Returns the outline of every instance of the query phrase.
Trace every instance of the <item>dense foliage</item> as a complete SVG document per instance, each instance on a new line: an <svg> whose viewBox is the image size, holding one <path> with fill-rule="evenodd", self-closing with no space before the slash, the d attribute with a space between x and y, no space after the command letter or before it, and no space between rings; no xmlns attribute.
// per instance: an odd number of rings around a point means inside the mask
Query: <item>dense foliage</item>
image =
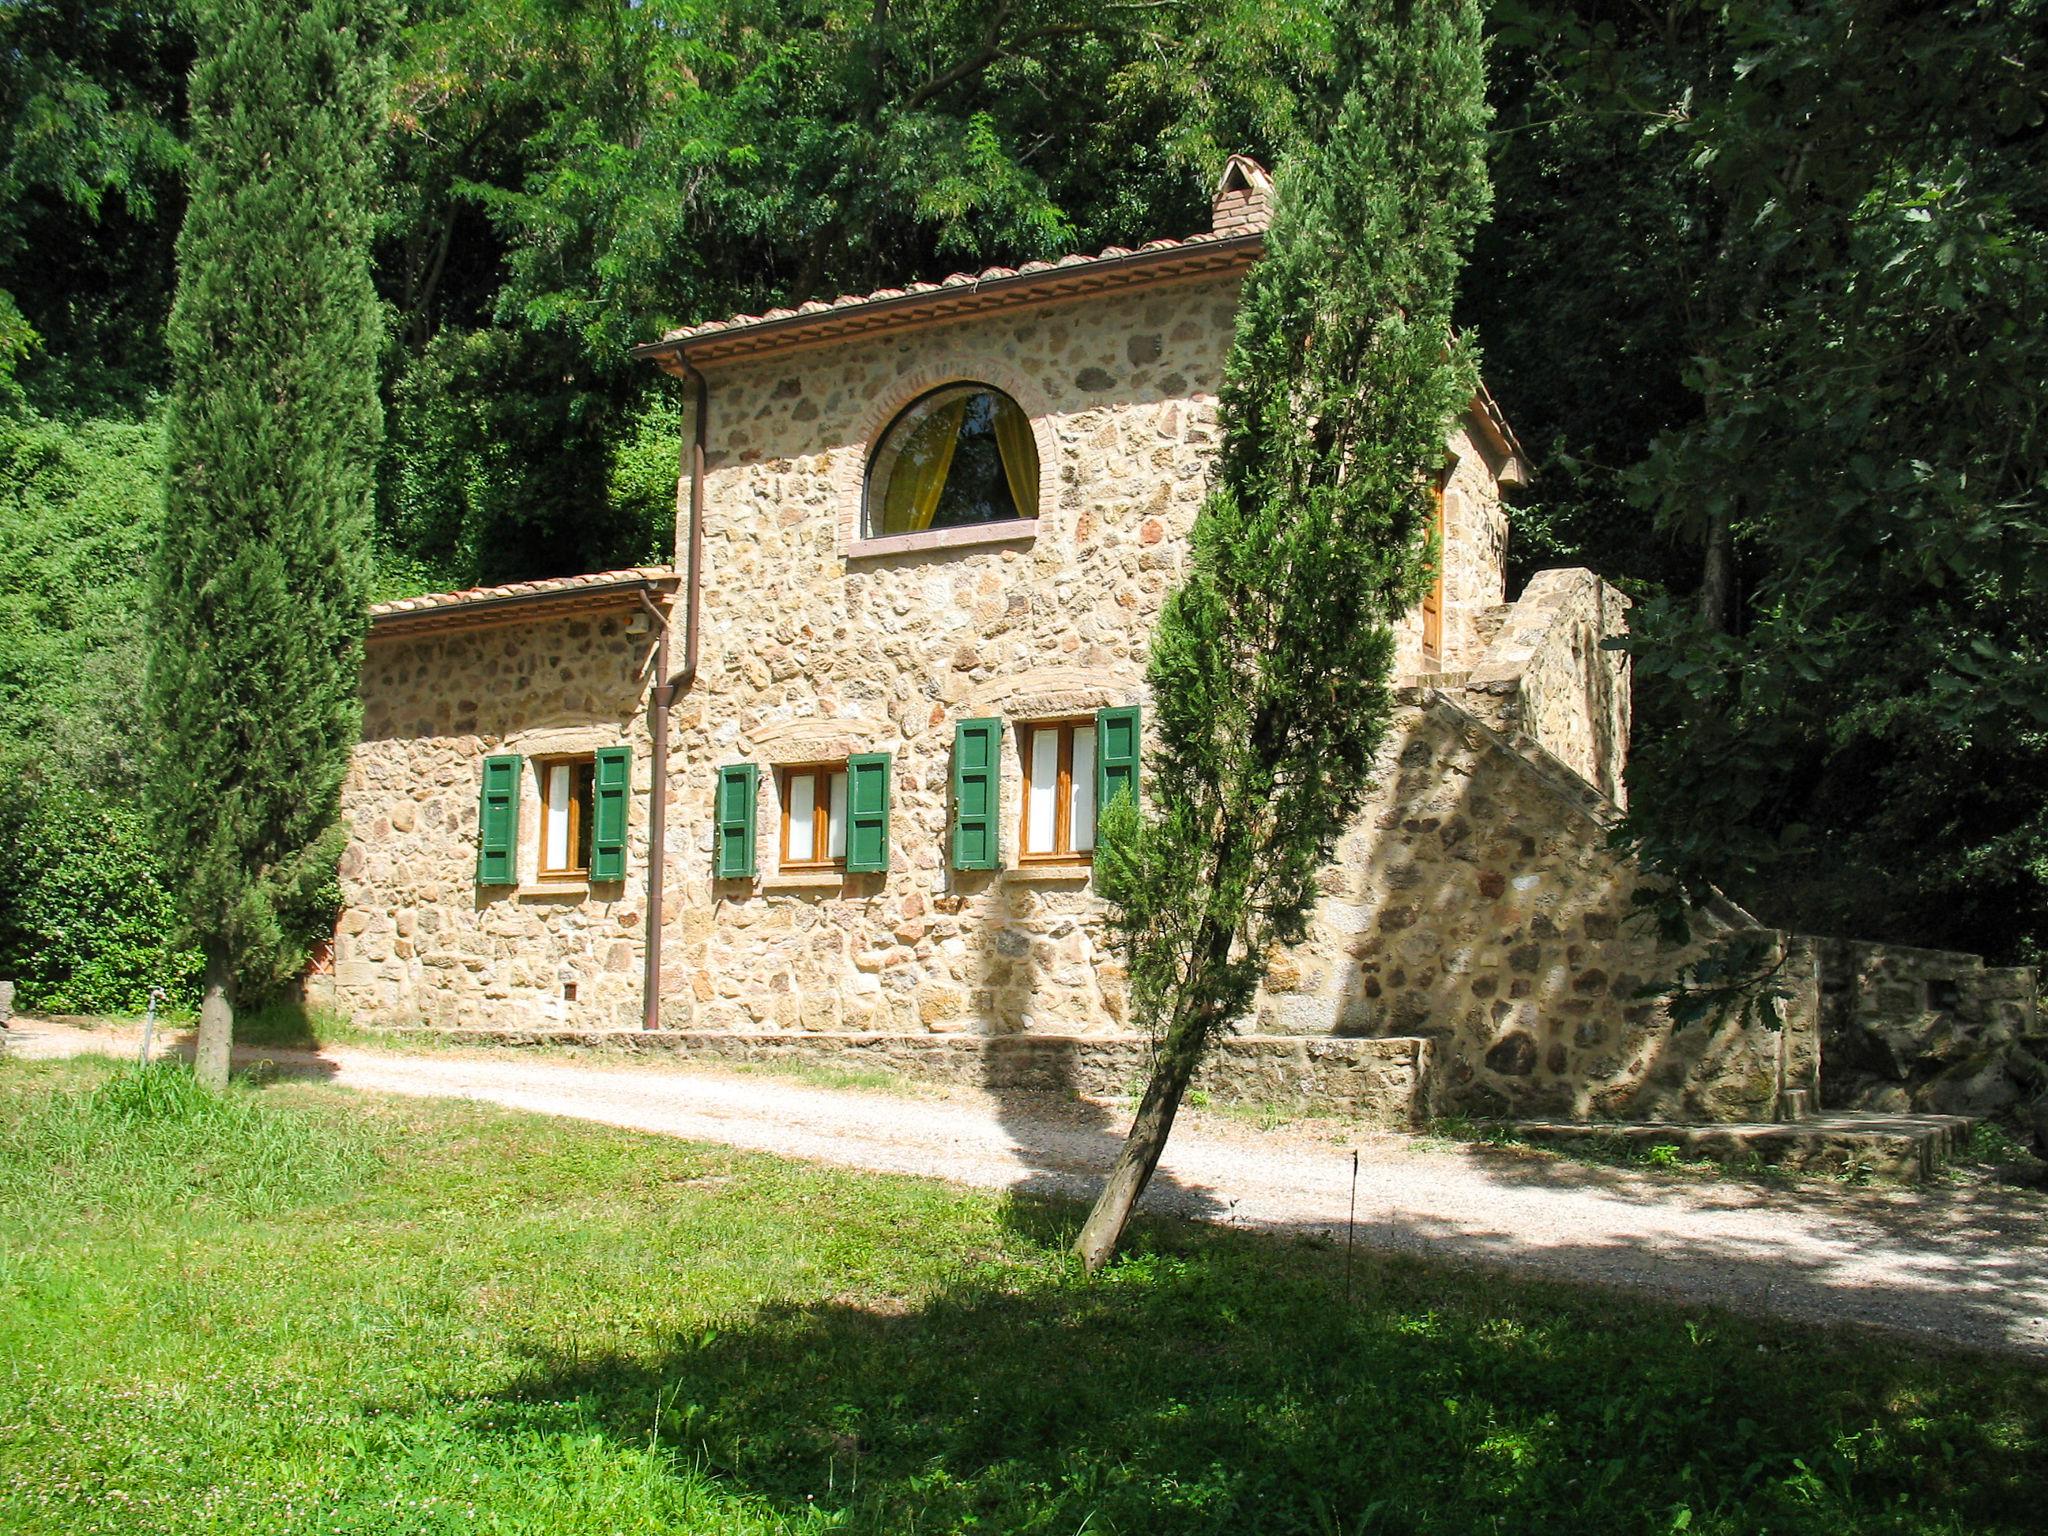
<svg viewBox="0 0 2048 1536"><path fill-rule="evenodd" d="M0 870L0 975L18 981L23 1005L70 1012L140 1008L151 985L162 985L177 1005L195 1000L196 954L180 943L155 841L141 807L139 778L149 739L136 696L145 643L146 569L160 519L161 434L154 423L102 418L68 425L46 420L0 420L0 783Z"/></svg>
<svg viewBox="0 0 2048 1536"><path fill-rule="evenodd" d="M1488 379L1540 466L1510 543L1518 578L1545 564L1588 563L1641 598L1635 830L1652 856L1787 923L2028 955L2048 947L2041 659L2042 37L2041 1L1491 0L1494 216L1477 241L1460 317L1485 342ZM1331 81L1328 0L1174 6L1139 0L929 0L408 0L396 34L374 272L389 319L379 372L388 430L376 488L376 595L605 567L668 553L675 448L673 383L624 354L667 325L948 271L1196 230L1223 156L1240 149L1274 162L1323 112ZM137 625L130 556L155 526L143 448L169 375L163 336L186 173L191 7L126 0L25 0L0 8L0 427L0 760L99 795L131 796Z"/></svg>
<svg viewBox="0 0 2048 1536"><path fill-rule="evenodd" d="M260 0L218 0L207 10L192 86L192 184L177 248L179 280L166 334L174 371L165 432L164 516L151 569L146 704L151 736L147 790L170 888L207 962L198 1058L201 1078L224 1086L235 977L263 989L298 974L309 932L332 922L334 869L346 837L338 819L340 788L358 735L374 467L382 435L376 368L381 317L368 270L371 200L384 71L376 48L377 6L341 0L277 9Z"/></svg>
<svg viewBox="0 0 2048 1536"><path fill-rule="evenodd" d="M1528 6L1503 43L1522 71L1503 124L1499 172L1510 214L1495 247L1505 278L1478 307L1515 408L1562 453L1539 527L1552 553L1643 579L1633 624L1638 716L1631 830L1649 856L1693 884L1714 881L1768 919L1799 927L2038 957L2048 937L2048 451L2042 383L2048 372L2048 11L2035 0L1983 0L1942 6L1745 0L1721 4Z"/></svg>
<svg viewBox="0 0 2048 1536"><path fill-rule="evenodd" d="M1478 4L1414 5L1365 0L1333 9L1332 46L1342 96L1328 124L1285 166L1264 257L1245 280L1219 404L1221 450L1193 529L1191 568L1161 610L1147 666L1156 719L1148 817L1126 796L1105 812L1100 879L1128 958L1133 1015L1160 1043L1134 1126L1081 1240L1091 1267L1106 1259L1157 1161L1186 1085L1211 1042L1247 1011L1275 947L1300 940L1337 839L1361 809L1391 716L1396 625L1421 597L1432 565L1430 508L1449 428L1474 391L1473 363L1451 328L1458 275L1488 200Z"/></svg>

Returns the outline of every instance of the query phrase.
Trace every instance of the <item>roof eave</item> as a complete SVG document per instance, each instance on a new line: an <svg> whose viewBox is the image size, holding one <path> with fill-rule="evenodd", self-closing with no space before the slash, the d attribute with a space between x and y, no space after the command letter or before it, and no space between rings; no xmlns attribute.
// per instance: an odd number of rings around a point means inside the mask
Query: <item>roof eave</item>
<svg viewBox="0 0 2048 1536"><path fill-rule="evenodd" d="M790 348L862 337L987 312L1035 304L1148 281L1201 277L1248 267L1264 249L1262 233L1196 240L973 281L930 286L838 306L828 305L692 335L678 334L631 349L632 358L692 365L749 359Z"/></svg>
<svg viewBox="0 0 2048 1536"><path fill-rule="evenodd" d="M662 577L639 577L597 585L542 592L489 594L421 609L372 614L366 638L373 641L408 638L431 631L486 628L521 622L537 617L561 617L636 605L642 593L659 599L672 596L681 577L674 575Z"/></svg>

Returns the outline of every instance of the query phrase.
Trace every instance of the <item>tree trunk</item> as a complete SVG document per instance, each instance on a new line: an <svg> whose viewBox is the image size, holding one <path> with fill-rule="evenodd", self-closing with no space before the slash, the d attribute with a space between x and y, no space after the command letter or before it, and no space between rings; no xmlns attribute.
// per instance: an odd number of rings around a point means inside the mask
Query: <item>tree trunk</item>
<svg viewBox="0 0 2048 1536"><path fill-rule="evenodd" d="M1727 632L1729 628L1734 579L1734 557L1731 522L1724 514L1714 518L1709 528L1704 556L1702 582L1698 595L1698 610L1701 619L1717 632Z"/></svg>
<svg viewBox="0 0 2048 1536"><path fill-rule="evenodd" d="M1185 1091L1201 1055L1198 1043L1188 1037L1203 1033L1201 1024L1190 1021L1177 1024L1163 1047L1132 1126L1074 1246L1088 1274L1095 1275L1116 1252L1126 1226L1161 1157Z"/></svg>
<svg viewBox="0 0 2048 1536"><path fill-rule="evenodd" d="M217 1092L225 1091L228 1083L232 1040L235 976L225 943L216 940L206 944L204 982L194 1063L195 1077L201 1086Z"/></svg>

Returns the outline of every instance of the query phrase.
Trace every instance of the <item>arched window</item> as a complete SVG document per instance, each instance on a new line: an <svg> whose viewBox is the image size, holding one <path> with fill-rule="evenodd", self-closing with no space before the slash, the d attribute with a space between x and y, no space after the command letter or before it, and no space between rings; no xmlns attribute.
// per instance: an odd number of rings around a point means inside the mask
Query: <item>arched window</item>
<svg viewBox="0 0 2048 1536"><path fill-rule="evenodd" d="M1039 466L1029 420L1010 397L982 383L958 383L937 388L909 405L887 429L869 467L865 501L865 536L872 538L1037 517Z"/></svg>

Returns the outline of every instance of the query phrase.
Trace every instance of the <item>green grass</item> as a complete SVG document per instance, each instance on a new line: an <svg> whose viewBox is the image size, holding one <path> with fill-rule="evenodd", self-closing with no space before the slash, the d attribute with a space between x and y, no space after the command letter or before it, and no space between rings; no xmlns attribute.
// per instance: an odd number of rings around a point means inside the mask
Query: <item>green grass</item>
<svg viewBox="0 0 2048 1536"><path fill-rule="evenodd" d="M1168 1223L1143 1227L1134 1255L1091 1284L1063 1256L1077 1212L912 1180L855 1175L480 1106L373 1098L303 1082L237 1087L223 1108L106 1063L0 1063L0 1529L10 1532L745 1533L2035 1532L2048 1490L2048 1379L2040 1370L1856 1335L1750 1322L1449 1266L1359 1260L1349 1302L1338 1251Z"/></svg>

